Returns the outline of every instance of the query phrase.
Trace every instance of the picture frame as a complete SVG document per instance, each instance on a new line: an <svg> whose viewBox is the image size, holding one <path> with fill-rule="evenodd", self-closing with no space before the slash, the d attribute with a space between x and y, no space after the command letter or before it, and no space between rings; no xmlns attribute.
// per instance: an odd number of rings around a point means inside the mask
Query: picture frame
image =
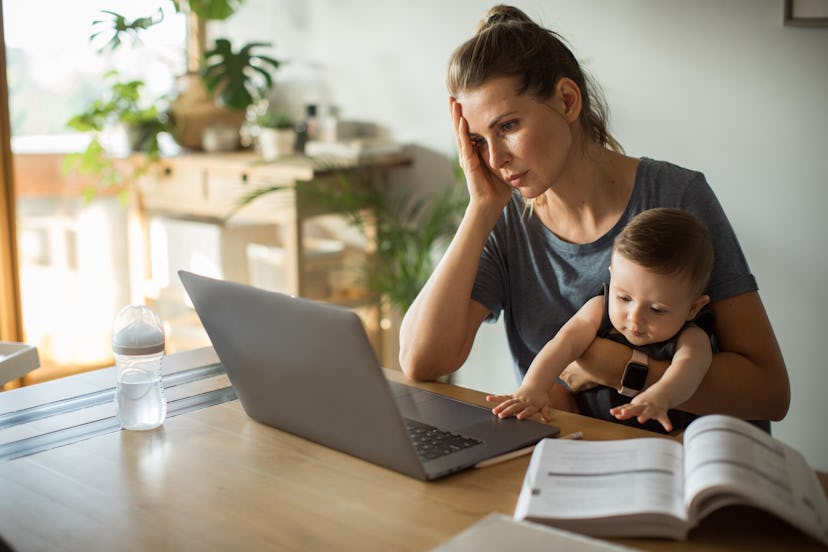
<svg viewBox="0 0 828 552"><path fill-rule="evenodd" d="M828 0L784 0L784 18L783 22L785 26L806 27L828 27Z"/></svg>

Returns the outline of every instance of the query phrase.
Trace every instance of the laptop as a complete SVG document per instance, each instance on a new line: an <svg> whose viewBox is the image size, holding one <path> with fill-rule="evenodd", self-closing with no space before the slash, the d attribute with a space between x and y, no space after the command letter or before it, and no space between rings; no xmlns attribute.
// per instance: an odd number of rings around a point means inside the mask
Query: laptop
<svg viewBox="0 0 828 552"><path fill-rule="evenodd" d="M558 428L530 420L499 419L488 409L386 379L358 315L346 308L232 282L210 278L182 270L178 273L246 414L257 421L420 480L433 480L470 467L489 458L535 444L541 439L558 435Z"/></svg>

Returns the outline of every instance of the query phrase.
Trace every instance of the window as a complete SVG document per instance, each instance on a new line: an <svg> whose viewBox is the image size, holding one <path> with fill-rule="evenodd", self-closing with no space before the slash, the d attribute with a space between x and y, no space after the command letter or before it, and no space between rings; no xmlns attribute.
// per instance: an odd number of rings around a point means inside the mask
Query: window
<svg viewBox="0 0 828 552"><path fill-rule="evenodd" d="M174 93L176 75L185 72L185 16L175 13L172 0L74 0L68 3L51 0L3 0L4 27L16 192L18 247L24 340L37 346L42 368L26 378L32 382L111 364L111 323L118 310L132 301L128 238L129 206L114 193L98 193L90 200L83 196L95 179L63 173L63 156L86 148L88 137L69 131L65 121L82 110L104 90L103 73L114 68L125 78L143 79L148 97ZM112 35L104 32L91 42L91 34L105 26L92 23L114 17L101 10L119 13L129 20L146 15L163 21L140 35L138 42L128 40L112 52L97 51ZM118 128L107 131L101 140L114 157L126 151L126 137Z"/></svg>

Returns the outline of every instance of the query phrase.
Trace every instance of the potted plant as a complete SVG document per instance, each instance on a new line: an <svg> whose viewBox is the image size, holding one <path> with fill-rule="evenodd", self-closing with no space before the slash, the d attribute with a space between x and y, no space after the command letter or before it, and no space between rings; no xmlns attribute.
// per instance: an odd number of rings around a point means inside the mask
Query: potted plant
<svg viewBox="0 0 828 552"><path fill-rule="evenodd" d="M272 160L294 154L297 136L295 120L289 115L283 112L267 111L256 120L258 131L257 139L260 153L264 160Z"/></svg>
<svg viewBox="0 0 828 552"><path fill-rule="evenodd" d="M404 189L390 190L375 179L363 178L359 171L351 171L349 176L334 163L326 167L337 175L336 186L331 186L329 181L319 182L302 182L296 190L329 212L341 214L362 235L376 244L376 249L362 271L360 284L401 312L406 311L424 285L457 229L468 202L468 197L459 165L455 167L455 184L427 197L416 197L412 191ZM254 190L242 199L239 208L270 193L288 190L291 186L275 185Z"/></svg>
<svg viewBox="0 0 828 552"><path fill-rule="evenodd" d="M247 109L273 87L272 73L280 66L277 60L251 52L255 48L270 46L266 43L253 42L242 46L238 52L234 52L229 40L221 38L216 40L212 48L208 49L206 39L206 21L225 19L236 11L243 0L177 0L176 4L188 16L187 72L179 78L179 96L172 104L171 112L175 125L175 137L183 147L201 149L204 130L211 126L234 127L239 130L245 121Z"/></svg>
<svg viewBox="0 0 828 552"><path fill-rule="evenodd" d="M178 77L178 90L169 112L173 135L183 148L202 149L205 130L211 127L224 129L228 127L239 129L245 120L247 108L266 94L274 84L270 73L278 68L279 61L251 51L269 44L254 42L245 45L234 52L228 40L219 38L209 51L206 45L206 23L211 20L223 20L234 14L244 0L169 0L177 12L185 13L187 20L186 73ZM94 22L96 30L92 38L108 39L100 49L101 53L116 49L129 38L135 39L147 29L163 22L164 14L160 7L158 13L130 20L113 11L103 11L104 17Z"/></svg>
<svg viewBox="0 0 828 552"><path fill-rule="evenodd" d="M233 127L238 131L246 119L247 109L263 99L274 84L272 74L281 64L278 60L256 53L254 49L271 46L267 43L256 42L245 44L236 52L228 39L220 38L215 41L213 48L204 52L202 65L198 73L189 72L179 79L179 97L172 103L171 112L177 141L185 147L198 149L202 147L203 133L211 126Z"/></svg>
<svg viewBox="0 0 828 552"><path fill-rule="evenodd" d="M216 40L213 48L205 52L205 64L201 71L202 78L208 91L217 101L219 105L235 111L244 111L249 107L264 98L273 85L271 71L278 69L280 62L276 59L252 52L255 48L270 47L270 43L249 43L234 51L231 42L223 37Z"/></svg>
<svg viewBox="0 0 828 552"><path fill-rule="evenodd" d="M168 101L163 97L150 100L142 96L144 82L138 79L120 80L117 71L108 71L103 78L110 84L102 96L93 100L86 110L73 116L67 123L69 127L80 132L92 134L89 144L83 152L68 154L64 162L64 170L99 176L99 187L106 187L118 184L126 178L122 168L107 152L100 138L104 131L120 125L126 133L129 151L146 153L145 161L133 165L132 177L140 175L160 155L159 134L169 131L169 123L164 106Z"/></svg>

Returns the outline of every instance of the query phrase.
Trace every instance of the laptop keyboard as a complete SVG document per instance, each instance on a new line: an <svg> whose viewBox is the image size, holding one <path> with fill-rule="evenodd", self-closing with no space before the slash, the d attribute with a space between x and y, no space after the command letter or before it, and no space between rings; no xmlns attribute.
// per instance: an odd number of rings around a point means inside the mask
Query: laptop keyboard
<svg viewBox="0 0 828 552"><path fill-rule="evenodd" d="M409 419L405 419L406 426L409 434L421 459L426 460L431 460L481 444L482 441L439 429L433 426Z"/></svg>

